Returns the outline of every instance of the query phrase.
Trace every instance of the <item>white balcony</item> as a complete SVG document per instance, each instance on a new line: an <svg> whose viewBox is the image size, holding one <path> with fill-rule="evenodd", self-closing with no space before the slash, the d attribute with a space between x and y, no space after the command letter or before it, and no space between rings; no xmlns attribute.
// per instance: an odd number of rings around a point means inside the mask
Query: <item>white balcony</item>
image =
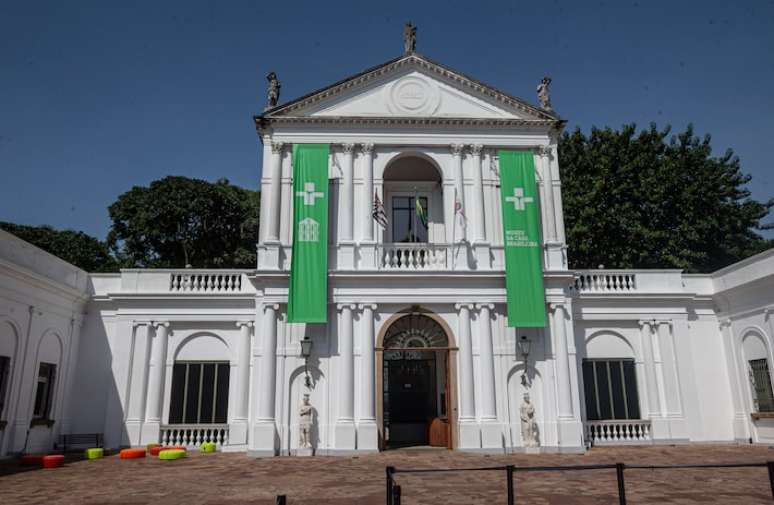
<svg viewBox="0 0 774 505"><path fill-rule="evenodd" d="M640 445L652 443L651 428L651 424L649 420L605 420L603 421L587 421L584 423L586 441L592 446L615 445Z"/></svg>
<svg viewBox="0 0 774 505"><path fill-rule="evenodd" d="M699 276L685 280L681 270L612 270L601 269L597 270L577 270L574 288L580 295L598 295L605 296L663 294L683 294L693 292L703 293L707 291L706 282Z"/></svg>
<svg viewBox="0 0 774 505"><path fill-rule="evenodd" d="M162 426L160 432L160 444L166 446L182 446L191 448L198 447L205 442L213 442L219 447L223 446L228 444L229 428L229 424L176 424Z"/></svg>
<svg viewBox="0 0 774 505"><path fill-rule="evenodd" d="M402 270L406 271L425 270L444 270L449 268L452 249L450 245L446 244L416 243L383 243L378 245L377 252L377 266L379 270Z"/></svg>

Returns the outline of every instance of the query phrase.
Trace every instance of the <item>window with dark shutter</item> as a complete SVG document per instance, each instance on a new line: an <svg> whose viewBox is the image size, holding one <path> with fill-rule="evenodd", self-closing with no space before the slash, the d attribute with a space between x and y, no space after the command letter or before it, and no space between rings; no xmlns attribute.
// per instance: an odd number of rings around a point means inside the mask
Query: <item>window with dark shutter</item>
<svg viewBox="0 0 774 505"><path fill-rule="evenodd" d="M176 362L173 368L169 418L169 424L223 424L227 422L227 412L229 388L229 362Z"/></svg>
<svg viewBox="0 0 774 505"><path fill-rule="evenodd" d="M586 408L587 420L591 421L604 420L631 420L640 419L640 413L634 360L628 359L585 359L583 363L584 392Z"/></svg>

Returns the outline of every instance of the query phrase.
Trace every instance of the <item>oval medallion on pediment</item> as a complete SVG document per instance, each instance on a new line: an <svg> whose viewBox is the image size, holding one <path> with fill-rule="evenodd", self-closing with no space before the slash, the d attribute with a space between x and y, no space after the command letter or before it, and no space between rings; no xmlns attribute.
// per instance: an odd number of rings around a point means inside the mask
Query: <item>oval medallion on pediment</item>
<svg viewBox="0 0 774 505"><path fill-rule="evenodd" d="M406 76L396 81L387 87L387 94L386 99L388 108L392 113L400 115L433 115L436 111L440 103L440 94L436 84L419 76Z"/></svg>

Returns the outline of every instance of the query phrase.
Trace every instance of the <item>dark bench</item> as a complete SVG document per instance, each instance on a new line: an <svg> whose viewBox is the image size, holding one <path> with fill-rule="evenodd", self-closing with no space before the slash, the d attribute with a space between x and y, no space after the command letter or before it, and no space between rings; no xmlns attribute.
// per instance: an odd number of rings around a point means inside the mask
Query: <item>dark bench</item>
<svg viewBox="0 0 774 505"><path fill-rule="evenodd" d="M69 450L77 450L95 447L103 447L104 442L102 433L94 433L92 434L73 434L61 435L60 440L61 451L66 452Z"/></svg>

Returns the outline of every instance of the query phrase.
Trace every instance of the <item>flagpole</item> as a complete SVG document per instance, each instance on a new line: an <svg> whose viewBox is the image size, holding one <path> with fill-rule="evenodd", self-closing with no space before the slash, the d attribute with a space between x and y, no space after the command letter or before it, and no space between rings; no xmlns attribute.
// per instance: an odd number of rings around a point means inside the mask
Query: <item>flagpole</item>
<svg viewBox="0 0 774 505"><path fill-rule="evenodd" d="M414 240L411 242L417 242L416 214L417 198L417 190L415 185L413 188L414 192L413 213L412 225L413 225L412 231L413 237Z"/></svg>

